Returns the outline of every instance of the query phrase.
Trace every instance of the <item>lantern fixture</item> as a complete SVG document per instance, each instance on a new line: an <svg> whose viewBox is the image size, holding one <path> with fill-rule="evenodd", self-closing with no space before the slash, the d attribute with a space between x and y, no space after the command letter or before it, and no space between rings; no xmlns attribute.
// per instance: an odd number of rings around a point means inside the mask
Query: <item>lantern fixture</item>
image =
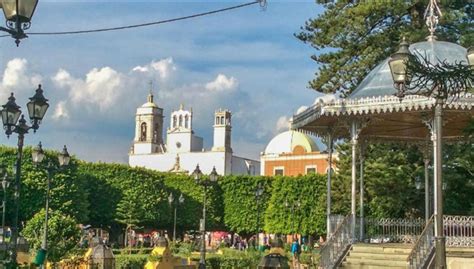
<svg viewBox="0 0 474 269"><path fill-rule="evenodd" d="M43 92L41 85L42 84L39 84L33 97L30 97L30 102L27 103L27 106L29 115L34 133L39 128L39 124L40 124L46 112L49 107L48 101L49 100L44 97Z"/></svg>
<svg viewBox="0 0 474 269"><path fill-rule="evenodd" d="M42 148L42 145L40 141L36 148L33 149L32 153L32 157L33 163L38 164L42 162L45 156L45 154Z"/></svg>
<svg viewBox="0 0 474 269"><path fill-rule="evenodd" d="M70 156L67 150L67 148L65 144L62 151L58 156L58 159L60 166L65 166L69 165L71 157Z"/></svg>
<svg viewBox="0 0 474 269"><path fill-rule="evenodd" d="M396 53L392 54L388 62L394 83L398 91L397 96L403 99L404 93L404 86L409 80L407 73L407 63L411 54L409 50L409 43L403 38L398 51Z"/></svg>
<svg viewBox="0 0 474 269"><path fill-rule="evenodd" d="M468 63L472 68L474 65L474 46L473 46L469 48L468 47L467 53L467 57Z"/></svg>
<svg viewBox="0 0 474 269"><path fill-rule="evenodd" d="M415 179L415 186L417 190L420 190L422 188L422 184L421 179L418 175Z"/></svg>
<svg viewBox="0 0 474 269"><path fill-rule="evenodd" d="M3 10L6 21L7 28L3 27L0 27L0 30L7 32L14 38L17 45L18 46L20 42L20 39L26 38L28 36L23 32L31 27L31 19L37 6L38 0L0 0L1 6Z"/></svg>
<svg viewBox="0 0 474 269"><path fill-rule="evenodd" d="M200 169L199 164L198 164L192 174L197 184L198 183L199 183L201 178L203 175L202 171Z"/></svg>
<svg viewBox="0 0 474 269"><path fill-rule="evenodd" d="M212 171L211 172L209 176L209 178L211 182L215 182L217 181L219 176L215 168L215 166L214 166Z"/></svg>
<svg viewBox="0 0 474 269"><path fill-rule="evenodd" d="M2 116L2 120L5 131L7 135L8 136L12 134L19 119L21 114L20 106L17 105L15 101L16 100L13 93L10 94L12 95L8 98L8 102L4 105L2 105L3 109L1 112Z"/></svg>

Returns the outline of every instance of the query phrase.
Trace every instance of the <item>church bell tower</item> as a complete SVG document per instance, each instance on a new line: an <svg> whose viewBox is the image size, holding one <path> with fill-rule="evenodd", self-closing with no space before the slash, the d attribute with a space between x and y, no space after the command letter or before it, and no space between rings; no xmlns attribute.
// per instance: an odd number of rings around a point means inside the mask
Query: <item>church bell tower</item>
<svg viewBox="0 0 474 269"><path fill-rule="evenodd" d="M131 152L131 154L146 154L161 153L165 152L163 140L163 109L159 107L155 104L153 99L154 97L150 87L150 92L147 98L147 102L137 109L135 121L136 121L136 126L134 142Z"/></svg>
<svg viewBox="0 0 474 269"><path fill-rule="evenodd" d="M228 110L224 110L220 109L215 112L214 123L214 141L212 151L219 151L232 152L231 143L231 112Z"/></svg>

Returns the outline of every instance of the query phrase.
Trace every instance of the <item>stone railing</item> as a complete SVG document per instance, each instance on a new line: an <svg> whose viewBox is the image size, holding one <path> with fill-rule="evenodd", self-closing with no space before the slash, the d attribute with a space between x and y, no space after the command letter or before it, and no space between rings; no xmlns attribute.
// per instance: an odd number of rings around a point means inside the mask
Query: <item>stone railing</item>
<svg viewBox="0 0 474 269"><path fill-rule="evenodd" d="M412 269L423 268L426 264L431 258L434 253L435 248L434 239L434 224L433 217L431 217L419 238L415 244L407 260L407 268Z"/></svg>

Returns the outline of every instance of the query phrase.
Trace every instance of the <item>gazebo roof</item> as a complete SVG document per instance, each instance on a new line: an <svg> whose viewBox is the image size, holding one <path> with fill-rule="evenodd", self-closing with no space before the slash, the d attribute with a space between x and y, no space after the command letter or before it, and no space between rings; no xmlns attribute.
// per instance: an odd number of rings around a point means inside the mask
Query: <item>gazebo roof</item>
<svg viewBox="0 0 474 269"><path fill-rule="evenodd" d="M396 93L388 64L388 58L372 70L353 93L352 95L345 99L331 100L327 102L317 102L312 106L293 116L292 129L308 131L319 136L327 135L329 130L335 138L349 137L350 122L357 121L361 127L360 137L393 141L402 140L427 140L430 135L429 127L435 105L435 99L421 96L411 95L407 96L401 101L393 95ZM449 98L443 106L443 120L444 124L443 139L457 139L463 136L463 130L474 116L474 94L465 94L461 96ZM409 48L414 55L426 57L433 64L444 61L451 63L467 62L466 55L466 49L456 44L442 41L432 40L413 44Z"/></svg>
<svg viewBox="0 0 474 269"><path fill-rule="evenodd" d="M356 89L350 96L349 99L384 96L389 95L393 95L397 92L393 85L393 81L388 62L389 58L387 58L372 70L364 79ZM454 64L455 63L463 62L467 63L466 52L467 50L463 47L454 43L432 40L434 41L427 41L415 43L410 45L409 49L411 53L417 56L422 56L427 58L431 63L436 64L444 60L448 63Z"/></svg>

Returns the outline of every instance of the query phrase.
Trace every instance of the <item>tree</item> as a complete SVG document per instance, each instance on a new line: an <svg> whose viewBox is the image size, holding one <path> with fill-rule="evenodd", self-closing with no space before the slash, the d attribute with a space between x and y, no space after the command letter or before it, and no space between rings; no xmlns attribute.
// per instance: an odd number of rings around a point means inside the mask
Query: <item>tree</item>
<svg viewBox="0 0 474 269"><path fill-rule="evenodd" d="M79 242L81 233L76 222L72 217L65 215L58 211L51 210L49 215L48 226L48 249L47 247L48 255L48 261L57 262L73 253ZM21 233L26 239L30 245L31 248L35 251L40 249L43 237L45 214L45 210L43 209L37 213L29 220L27 222L25 227Z"/></svg>
<svg viewBox="0 0 474 269"><path fill-rule="evenodd" d="M319 53L310 57L320 65L315 78L309 82L309 87L321 93L339 93L343 96L347 96L357 87L368 72L397 49L403 35L411 42L423 41L428 34L428 30L425 24L423 16L428 0L396 1L331 1L317 0L325 9L323 13L315 18L308 20L296 37L316 49ZM441 7L443 15L436 33L440 40L455 42L468 46L474 44L474 34L472 30L474 26L474 7L468 1L455 0L451 1L442 1Z"/></svg>

